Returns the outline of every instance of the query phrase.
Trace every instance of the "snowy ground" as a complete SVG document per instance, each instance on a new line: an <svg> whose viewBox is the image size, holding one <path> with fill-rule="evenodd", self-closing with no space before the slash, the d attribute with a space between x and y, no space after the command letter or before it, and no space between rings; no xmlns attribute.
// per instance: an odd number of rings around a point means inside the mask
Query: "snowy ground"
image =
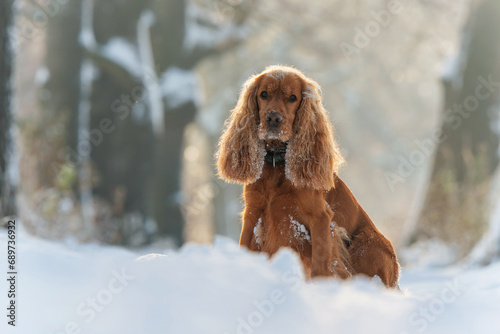
<svg viewBox="0 0 500 334"><path fill-rule="evenodd" d="M142 255L119 248L71 243L56 243L34 238L22 233L18 237L18 303L16 327L6 326L7 286L5 278L0 281L0 299L3 311L0 333L44 334L49 333L132 333L136 334L173 333L177 334L228 333L368 333L372 334L411 333L500 333L500 263L484 268L465 271L457 269L439 270L423 269L403 272L401 283L403 292L389 291L376 282L363 279L342 282L334 280L303 283L298 260L291 251L281 251L269 262L264 255L256 255L239 249L235 243L223 238L218 238L213 246L187 245L177 252L171 251ZM4 229L0 234L0 254L5 254L7 239ZM6 261L1 259L3 271L7 272Z"/></svg>

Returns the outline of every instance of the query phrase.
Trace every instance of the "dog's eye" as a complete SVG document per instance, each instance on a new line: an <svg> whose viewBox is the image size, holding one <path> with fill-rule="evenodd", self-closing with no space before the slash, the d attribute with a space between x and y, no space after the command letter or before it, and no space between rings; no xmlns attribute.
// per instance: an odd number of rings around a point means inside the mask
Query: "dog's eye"
<svg viewBox="0 0 500 334"><path fill-rule="evenodd" d="M297 97L295 95L291 95L288 99L289 102L293 102L297 101Z"/></svg>
<svg viewBox="0 0 500 334"><path fill-rule="evenodd" d="M260 95L262 99L266 99L268 97L268 93L266 91L262 91Z"/></svg>

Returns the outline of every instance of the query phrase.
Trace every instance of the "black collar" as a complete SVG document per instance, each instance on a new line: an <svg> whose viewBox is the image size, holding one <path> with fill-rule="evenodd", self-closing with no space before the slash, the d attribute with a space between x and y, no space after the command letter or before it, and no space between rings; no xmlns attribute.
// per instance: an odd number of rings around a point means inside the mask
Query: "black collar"
<svg viewBox="0 0 500 334"><path fill-rule="evenodd" d="M273 165L273 167L275 167L277 163L281 163L285 162L285 158L287 146L287 143L281 143L281 144L276 150L270 151L266 151L266 153L265 160L269 163Z"/></svg>

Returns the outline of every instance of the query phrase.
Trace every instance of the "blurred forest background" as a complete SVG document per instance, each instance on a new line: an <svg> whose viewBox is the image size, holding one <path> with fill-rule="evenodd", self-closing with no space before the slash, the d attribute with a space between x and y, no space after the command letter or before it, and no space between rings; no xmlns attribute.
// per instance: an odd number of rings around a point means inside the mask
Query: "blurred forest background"
<svg viewBox="0 0 500 334"><path fill-rule="evenodd" d="M188 242L210 242L216 233L239 239L242 186L225 184L215 176L213 153L225 121L246 78L272 64L294 65L319 82L347 164L340 174L380 229L394 242L405 262L418 262L425 253L439 262L453 262L464 258L477 263L488 263L500 256L499 102L500 84L500 0L352 0L271 1L251 0L1 0L0 11L0 216L17 216L29 232L48 239L72 239L137 247L150 244L173 246Z"/></svg>

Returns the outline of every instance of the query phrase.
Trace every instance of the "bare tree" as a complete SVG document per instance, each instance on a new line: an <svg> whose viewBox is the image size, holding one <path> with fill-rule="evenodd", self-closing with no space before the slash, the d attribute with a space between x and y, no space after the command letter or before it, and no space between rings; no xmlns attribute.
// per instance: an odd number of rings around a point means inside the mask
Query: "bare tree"
<svg viewBox="0 0 500 334"><path fill-rule="evenodd" d="M487 197L492 176L498 165L499 134L494 121L498 116L500 69L500 41L498 34L500 27L500 2L493 0L481 1L472 11L463 32L460 51L442 80L444 91L444 103L441 121L441 132L435 153L433 166L425 199L415 226L409 238L409 243L425 238L436 237L455 246L459 251L461 256L465 255L480 238L486 229L488 216Z"/></svg>
<svg viewBox="0 0 500 334"><path fill-rule="evenodd" d="M220 8L203 8L203 2L178 0L152 1L96 2L94 12L95 49L86 47L87 53L101 73L94 83L92 98L91 129L99 129L103 119L110 119L113 130L105 134L99 144L92 147L92 159L98 179L93 193L114 206L113 217L124 222L133 222L134 229L146 231L148 237L152 232L150 221L156 222L158 235L171 237L178 244L183 242L184 218L181 211L183 198L180 182L183 136L186 126L193 121L198 107L197 96L199 92L195 71L199 62L211 55L221 53L237 44L241 39L240 29L246 16L247 5L224 5L234 12L230 19L213 22L209 19ZM115 242L127 243L127 232L123 231ZM208 2L208 4L219 5L219 1ZM111 19L114 25L108 24Z"/></svg>

